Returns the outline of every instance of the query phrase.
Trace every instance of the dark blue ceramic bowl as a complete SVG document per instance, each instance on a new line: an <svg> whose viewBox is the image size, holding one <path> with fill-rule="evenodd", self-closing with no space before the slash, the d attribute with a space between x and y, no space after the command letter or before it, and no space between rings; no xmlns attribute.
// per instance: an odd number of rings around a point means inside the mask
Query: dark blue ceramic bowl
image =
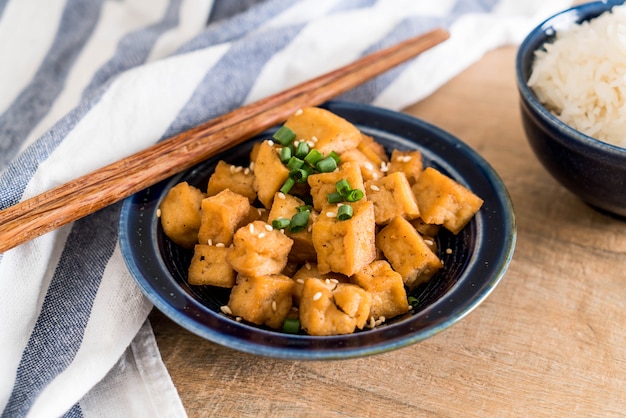
<svg viewBox="0 0 626 418"><path fill-rule="evenodd" d="M124 202L120 222L120 240L121 248L130 271L149 300L168 317L185 328L208 340L245 352L280 358L307 360L338 359L375 354L406 346L423 340L447 328L463 318L491 292L505 273L513 253L516 239L515 217L508 194L499 177L485 161L464 143L435 127L407 115L358 104L331 102L326 107L333 112L351 121L365 133L371 135L389 149L418 149L422 151L426 165L434 166L468 187L484 199L484 205L468 226L456 236L444 233L439 238L439 248L453 250L452 254L441 253L445 267L426 284L410 293L421 303L412 313L392 319L380 327L343 336L321 337L288 334L234 320L220 312L219 307L228 303L228 291L206 286L191 286L186 283L187 269L192 254L176 246L164 236L155 212L163 197L172 186L183 180L203 188L219 159L236 164L246 164L253 141L271 137L268 133L213 158L186 172L168 179L129 198Z"/></svg>
<svg viewBox="0 0 626 418"><path fill-rule="evenodd" d="M530 32L519 48L516 59L516 74L520 100L522 120L526 135L531 146L538 159L552 176L567 189L595 208L621 216L626 216L626 149L597 140L578 131L563 123L541 104L527 84L531 71L535 51L541 48L546 43L554 40L556 32L578 23L596 17L615 6L625 2L621 1L599 1L580 5L564 11L548 19Z"/></svg>

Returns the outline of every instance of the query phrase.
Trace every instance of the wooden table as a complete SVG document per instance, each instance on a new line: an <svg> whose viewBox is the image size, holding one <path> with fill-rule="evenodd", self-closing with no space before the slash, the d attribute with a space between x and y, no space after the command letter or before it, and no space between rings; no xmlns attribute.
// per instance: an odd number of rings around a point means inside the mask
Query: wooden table
<svg viewBox="0 0 626 418"><path fill-rule="evenodd" d="M156 311L150 315L161 353L190 417L323 416L361 417L416 416L478 417L607 416L626 415L626 222L595 212L557 184L540 165L527 144L521 125L514 76L514 46L493 51L427 99L404 110L449 131L479 152L499 173L511 194L518 223L517 248L508 272L493 293L465 319L444 332L421 343L388 353L360 359L328 362L281 361L244 354L210 343L184 330Z"/></svg>

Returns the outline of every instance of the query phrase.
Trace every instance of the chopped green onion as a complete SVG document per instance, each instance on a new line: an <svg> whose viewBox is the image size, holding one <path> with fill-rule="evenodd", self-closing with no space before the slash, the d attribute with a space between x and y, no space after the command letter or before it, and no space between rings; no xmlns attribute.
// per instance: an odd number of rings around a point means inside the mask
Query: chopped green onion
<svg viewBox="0 0 626 418"><path fill-rule="evenodd" d="M297 183L302 183L306 182L307 176L308 178L309 172L305 169L299 168L294 170L290 171L289 176L294 179Z"/></svg>
<svg viewBox="0 0 626 418"><path fill-rule="evenodd" d="M345 197L348 202L355 202L359 200L364 197L364 194L362 190L357 189L353 189L349 191L349 192Z"/></svg>
<svg viewBox="0 0 626 418"><path fill-rule="evenodd" d="M283 185L280 189L280 193L281 192L285 194L288 194L291 189L295 184L295 180L292 178L290 177L289 176Z"/></svg>
<svg viewBox="0 0 626 418"><path fill-rule="evenodd" d="M351 190L350 184L349 183L346 179L342 179L336 183L336 189L338 193L342 196L347 196L347 195Z"/></svg>
<svg viewBox="0 0 626 418"><path fill-rule="evenodd" d="M285 318L282 329L285 333L295 334L299 332L300 328L300 323L299 319L295 318Z"/></svg>
<svg viewBox="0 0 626 418"><path fill-rule="evenodd" d="M288 127L283 125L278 129L279 130L274 133L273 138L281 144L285 146L289 145L295 138L295 133Z"/></svg>
<svg viewBox="0 0 626 418"><path fill-rule="evenodd" d="M338 166L340 163L340 156L334 151L332 151L329 153L329 157L333 158L335 161Z"/></svg>
<svg viewBox="0 0 626 418"><path fill-rule="evenodd" d="M334 192L327 195L327 199L328 203L333 203L331 204L343 202L344 198L339 192Z"/></svg>
<svg viewBox="0 0 626 418"><path fill-rule="evenodd" d="M278 229L278 230L287 228L290 224L290 220L285 218L279 217L272 221L272 226L274 229Z"/></svg>
<svg viewBox="0 0 626 418"><path fill-rule="evenodd" d="M292 151L290 147L283 147L280 152L280 156L281 162L282 162L286 164L292 157Z"/></svg>
<svg viewBox="0 0 626 418"><path fill-rule="evenodd" d="M302 141L297 144L295 155L299 158L303 159L308 155L309 151L309 145L304 141Z"/></svg>
<svg viewBox="0 0 626 418"><path fill-rule="evenodd" d="M410 305L414 308L418 306L419 302L420 301L416 298L412 296L408 296L407 300L409 304Z"/></svg>
<svg viewBox="0 0 626 418"><path fill-rule="evenodd" d="M312 205L304 205L296 207L297 212L301 212L306 211L311 212L312 208Z"/></svg>
<svg viewBox="0 0 626 418"><path fill-rule="evenodd" d="M337 163L334 158L330 157L332 156L328 156L318 161L315 166L316 166L317 170L321 172L334 172L337 167Z"/></svg>
<svg viewBox="0 0 626 418"><path fill-rule="evenodd" d="M296 170L301 168L304 163L304 161L294 156L292 156L289 160L287 164L287 168L290 170Z"/></svg>
<svg viewBox="0 0 626 418"><path fill-rule="evenodd" d="M350 219L353 215L353 208L349 205L345 204L338 207L337 218L337 219L341 221Z"/></svg>
<svg viewBox="0 0 626 418"><path fill-rule="evenodd" d="M308 154L304 157L304 160L309 164L313 166L323 158L323 154L319 151L315 149L311 149Z"/></svg>
<svg viewBox="0 0 626 418"><path fill-rule="evenodd" d="M310 212L308 211L300 211L295 214L292 218L290 224L290 232L297 232L301 231L305 229L308 223Z"/></svg>

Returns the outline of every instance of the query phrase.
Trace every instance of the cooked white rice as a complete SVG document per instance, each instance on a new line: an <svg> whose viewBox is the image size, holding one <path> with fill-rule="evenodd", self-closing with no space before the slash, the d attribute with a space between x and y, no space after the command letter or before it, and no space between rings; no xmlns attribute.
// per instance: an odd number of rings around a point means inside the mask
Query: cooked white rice
<svg viewBox="0 0 626 418"><path fill-rule="evenodd" d="M528 83L542 103L566 124L594 138L626 148L626 6L615 6L613 10L565 31L559 31L554 42L545 45L545 50L537 51L532 73Z"/></svg>

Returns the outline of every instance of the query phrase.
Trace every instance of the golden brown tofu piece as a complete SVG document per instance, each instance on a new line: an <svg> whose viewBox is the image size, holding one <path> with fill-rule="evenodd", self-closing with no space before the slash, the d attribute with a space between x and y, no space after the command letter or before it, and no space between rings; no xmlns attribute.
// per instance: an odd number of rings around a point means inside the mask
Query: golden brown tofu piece
<svg viewBox="0 0 626 418"><path fill-rule="evenodd" d="M235 233L233 239L233 250L227 254L227 260L236 272L249 276L279 274L286 267L288 259L288 255L293 243L291 239L281 232L272 228L268 223L261 221L255 221L238 229Z"/></svg>
<svg viewBox="0 0 626 418"><path fill-rule="evenodd" d="M367 157L367 155L357 148L351 149L345 152L340 155L340 161L344 164L348 162L357 163L360 169L362 177L364 181L382 178L384 174L381 169L380 162L373 161Z"/></svg>
<svg viewBox="0 0 626 418"><path fill-rule="evenodd" d="M186 182L181 182L170 189L160 205L160 219L165 235L175 243L186 248L193 248L198 241L198 233L201 222L201 202L206 197L202 191Z"/></svg>
<svg viewBox="0 0 626 418"><path fill-rule="evenodd" d="M320 336L347 334L354 332L357 328L361 330L368 320L371 304L371 298L370 294L358 286L350 283L338 283L332 291L323 280L311 278L306 280L303 287L299 311L301 326L309 335Z"/></svg>
<svg viewBox="0 0 626 418"><path fill-rule="evenodd" d="M354 148L361 142L361 132L352 124L343 118L325 109L314 107L304 107L286 120L284 125L290 128L296 135L296 140L302 140L314 143L314 147L325 156L334 151L339 154L349 149Z"/></svg>
<svg viewBox="0 0 626 418"><path fill-rule="evenodd" d="M433 275L443 267L443 265L437 254L433 253L426 242L410 223L410 222L401 217L396 217L376 235L376 243L378 247L382 252L391 265L393 269L401 275L404 283L410 289L414 288L430 279Z"/></svg>
<svg viewBox="0 0 626 418"><path fill-rule="evenodd" d="M412 188L420 209L422 219L427 223L441 225L454 234L458 234L477 212L483 204L483 200L468 189L449 177L431 167L427 167Z"/></svg>
<svg viewBox="0 0 626 418"><path fill-rule="evenodd" d="M280 157L277 151L279 147L273 145L268 141L264 141L259 145L254 162L254 187L258 198L265 208L270 209L274 196L278 192L285 182L289 175L289 169L281 162Z"/></svg>
<svg viewBox="0 0 626 418"><path fill-rule="evenodd" d="M228 246L231 244L233 235L238 226L246 220L250 214L251 208L249 201L246 197L226 189L216 195L205 198L202 202L202 219L200 228L198 234L198 242L204 244L213 244L222 243Z"/></svg>
<svg viewBox="0 0 626 418"><path fill-rule="evenodd" d="M324 205L328 204L327 195L336 192L336 183L343 179L347 180L352 189L358 189L364 192L364 187L363 178L358 164L353 162L344 162L335 172L314 174L307 176L307 181L311 189L310 193L312 197L315 210L320 211Z"/></svg>
<svg viewBox="0 0 626 418"><path fill-rule="evenodd" d="M409 184L413 185L422 173L423 169L422 153L418 150L408 151L393 150L391 156L390 162L388 166L388 173L403 172L406 176Z"/></svg>
<svg viewBox="0 0 626 418"><path fill-rule="evenodd" d="M420 215L417 203L414 194L404 172L394 172L380 179L367 181L365 187L367 198L374 203L375 215L376 223L380 225L386 224L392 219L397 216L401 216L407 219L412 219L416 218Z"/></svg>
<svg viewBox="0 0 626 418"><path fill-rule="evenodd" d="M235 285L232 289L229 299L228 306L233 316L242 318L252 323L260 325L264 324L275 329L281 329L284 320L290 312L292 305L292 292L294 284L292 279L281 274L263 275L256 276L238 275Z"/></svg>
<svg viewBox="0 0 626 418"><path fill-rule="evenodd" d="M328 205L324 207L312 228L312 234L313 244L316 250L318 268L321 273L335 272L350 276L371 262L376 258L375 232L374 205L368 201L361 200L350 204L353 209L353 217L348 220L338 220L336 216L338 210L337 205Z"/></svg>
<svg viewBox="0 0 626 418"><path fill-rule="evenodd" d="M188 283L192 285L208 285L227 288L232 288L235 282L235 272L226 260L227 253L231 250L229 247L198 244L194 247L194 253L188 271Z"/></svg>
<svg viewBox="0 0 626 418"><path fill-rule="evenodd" d="M295 232L286 227L284 230L285 234L293 240L293 245L289 256L289 260L297 262L316 261L317 257L312 240L312 225L317 217L316 211L311 211L307 225L303 230ZM268 216L268 223L271 224L274 220L281 218L291 220L294 215L298 212L298 208L306 205L302 200L295 196L287 194L278 193L274 198L272 206Z"/></svg>
<svg viewBox="0 0 626 418"><path fill-rule="evenodd" d="M372 300L370 316L377 320L382 317L388 319L408 312L409 306L403 280L401 275L392 269L391 265L386 260L376 260L351 277L351 281L370 293Z"/></svg>
<svg viewBox="0 0 626 418"><path fill-rule="evenodd" d="M247 197L251 204L256 200L256 193L254 187L254 173L248 167L236 166L219 160L214 172L209 179L208 183L207 192L207 196L213 196L224 190L228 189L243 196Z"/></svg>
<svg viewBox="0 0 626 418"><path fill-rule="evenodd" d="M388 163L389 158L383 146L379 143L374 140L374 138L368 135L362 134L362 141L358 144L357 149L362 152L365 156L377 166L380 167L384 164Z"/></svg>
<svg viewBox="0 0 626 418"><path fill-rule="evenodd" d="M314 278L322 280L329 289L334 289L338 283L348 283L349 279L345 276L337 273L328 273L324 274L320 273L316 263L311 262L307 262L295 272L292 277L295 282L295 285L293 294L295 306L299 306L302 291L305 281L310 278Z"/></svg>

